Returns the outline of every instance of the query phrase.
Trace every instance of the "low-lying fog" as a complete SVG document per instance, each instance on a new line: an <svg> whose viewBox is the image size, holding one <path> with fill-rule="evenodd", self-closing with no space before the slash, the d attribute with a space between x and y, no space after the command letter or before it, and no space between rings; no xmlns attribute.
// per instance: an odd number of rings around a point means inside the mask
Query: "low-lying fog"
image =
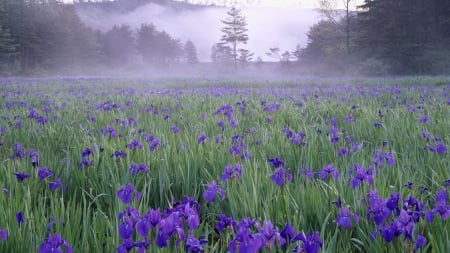
<svg viewBox="0 0 450 253"><path fill-rule="evenodd" d="M108 30L114 25L128 24L133 28L137 28L144 23L153 23L158 30L165 30L172 36L183 41L190 40L197 46L199 61L210 61L211 47L220 40L222 34L220 30L223 26L221 20L225 19L229 8L221 7L207 7L190 10L177 10L151 3L126 14L108 13L95 8L79 10L78 13L82 21L93 28L104 31ZM242 13L246 17L249 39L247 49L254 53L254 60L259 56L264 60L271 60L266 55L270 48L277 47L283 52L287 50L294 51L297 45L306 46L306 33L311 26L317 22L320 17L319 13L312 9L306 9L299 7L282 8L270 7L242 7Z"/></svg>

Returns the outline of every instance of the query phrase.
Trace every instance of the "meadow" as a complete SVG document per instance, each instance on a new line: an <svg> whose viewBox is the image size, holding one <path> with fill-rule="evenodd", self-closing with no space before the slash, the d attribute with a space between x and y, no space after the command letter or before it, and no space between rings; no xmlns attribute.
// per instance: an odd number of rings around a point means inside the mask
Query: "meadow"
<svg viewBox="0 0 450 253"><path fill-rule="evenodd" d="M51 79L0 79L0 97L0 252L308 252L450 252L450 226L446 221L450 216L450 163L448 149L450 142L450 79L438 78L336 80L313 79L300 81L258 81L178 79L139 80L133 79L55 78Z"/></svg>

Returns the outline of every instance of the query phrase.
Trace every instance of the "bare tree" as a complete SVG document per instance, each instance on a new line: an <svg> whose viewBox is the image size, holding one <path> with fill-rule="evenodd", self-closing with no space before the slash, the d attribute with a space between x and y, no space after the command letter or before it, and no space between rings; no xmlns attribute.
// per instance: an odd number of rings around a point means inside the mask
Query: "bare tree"
<svg viewBox="0 0 450 253"><path fill-rule="evenodd" d="M345 32L346 36L346 49L348 54L350 54L350 17L351 13L350 12L350 4L353 0L341 0L343 4L345 11L345 25L338 21L342 15L341 15L337 5L337 0L319 0L319 6L321 14L336 25L343 31Z"/></svg>

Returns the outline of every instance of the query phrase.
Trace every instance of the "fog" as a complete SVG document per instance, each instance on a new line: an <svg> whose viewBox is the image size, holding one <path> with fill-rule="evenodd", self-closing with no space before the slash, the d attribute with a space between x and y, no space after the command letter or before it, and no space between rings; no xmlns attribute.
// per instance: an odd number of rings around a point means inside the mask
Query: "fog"
<svg viewBox="0 0 450 253"><path fill-rule="evenodd" d="M223 26L221 20L225 19L228 8L220 7L210 7L176 10L152 3L141 7L127 14L107 13L95 8L79 9L78 14L83 22L92 28L104 31L108 30L114 25L128 24L134 29L145 23L153 23L158 30L164 30L174 37L184 41L189 40L193 41L197 48L199 60L205 62L210 61L211 47L220 40L222 34L220 30ZM311 25L317 22L320 17L315 10L298 7L285 8L277 7L242 7L242 13L246 17L249 39L248 44L242 46L254 53L254 60L259 56L265 61L275 60L266 56L266 52L273 47L279 47L282 52L295 50L297 45L306 46L306 33Z"/></svg>

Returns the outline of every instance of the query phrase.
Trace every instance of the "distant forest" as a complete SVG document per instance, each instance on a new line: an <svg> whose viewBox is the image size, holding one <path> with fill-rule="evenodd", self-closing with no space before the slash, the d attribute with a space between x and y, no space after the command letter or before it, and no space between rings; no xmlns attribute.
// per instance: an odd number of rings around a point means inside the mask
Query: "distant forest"
<svg viewBox="0 0 450 253"><path fill-rule="evenodd" d="M193 10L204 7L190 4L186 1L156 0L122 0L98 2L90 1L79 1L75 4L64 4L58 0L0 0L0 76L17 75L80 74L94 74L102 70L129 69L150 66L155 69L163 70L176 66L193 66L198 63L196 46L190 41L182 41L159 29L152 24L143 24L135 30L126 24L115 25L108 31L94 30L82 23L77 14L77 8L100 8L109 12L126 13L150 2L171 7L175 10ZM450 74L450 0L365 0L364 4L356 11L340 11L322 10L323 19L309 29L307 34L308 43L290 51L280 52L276 48L268 49L269 54L280 55L278 62L270 64L274 70L297 74L366 75L413 75ZM262 65L261 60L256 60L249 65ZM250 68L248 63L240 68Z"/></svg>

